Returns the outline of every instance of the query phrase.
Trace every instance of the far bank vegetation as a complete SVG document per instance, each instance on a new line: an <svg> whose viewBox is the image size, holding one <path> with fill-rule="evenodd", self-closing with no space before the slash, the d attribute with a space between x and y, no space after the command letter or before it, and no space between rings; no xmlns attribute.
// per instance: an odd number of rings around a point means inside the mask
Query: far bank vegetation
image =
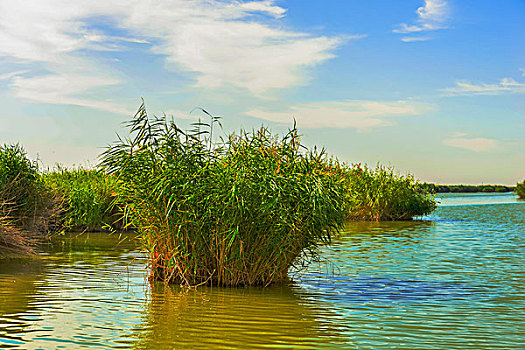
<svg viewBox="0 0 525 350"><path fill-rule="evenodd" d="M516 193L520 199L525 199L525 179L522 183L518 183L515 190Z"/></svg>

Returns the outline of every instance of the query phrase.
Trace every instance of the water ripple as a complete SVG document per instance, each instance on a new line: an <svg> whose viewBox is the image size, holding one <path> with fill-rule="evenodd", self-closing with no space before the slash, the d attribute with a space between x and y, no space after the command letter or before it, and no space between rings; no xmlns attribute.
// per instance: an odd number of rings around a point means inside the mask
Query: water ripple
<svg viewBox="0 0 525 350"><path fill-rule="evenodd" d="M525 255L525 202L493 205L485 196L476 200L489 201L483 205L473 203L469 196L467 205L442 206L431 216L420 221L378 223L350 222L332 244L321 251L323 260L304 271L295 271L292 283L266 288L203 288L187 290L158 283L151 285L146 281L146 262L131 235L87 234L58 238L39 259L0 262L0 348L32 349L45 348L143 349L246 348L254 349L277 348L300 349L378 349L385 348L426 349L524 349ZM502 198L490 197L497 202Z"/></svg>

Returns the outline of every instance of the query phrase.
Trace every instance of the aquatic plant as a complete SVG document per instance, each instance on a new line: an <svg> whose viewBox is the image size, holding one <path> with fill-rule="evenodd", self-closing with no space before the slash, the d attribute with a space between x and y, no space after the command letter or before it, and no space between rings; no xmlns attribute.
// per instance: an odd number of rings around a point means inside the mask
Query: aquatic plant
<svg viewBox="0 0 525 350"><path fill-rule="evenodd" d="M195 123L192 131L182 131L175 123L164 118L149 118L143 104L128 125L131 135L127 138L121 138L104 152L100 165L121 182L120 193L126 205L126 217L137 230L148 253L152 278L189 285L205 283L219 285L267 285L286 278L288 269L304 257L315 257L317 245L329 242L332 235L342 223L346 209L346 178L337 161L329 159L323 151L308 151L301 145L299 136L295 127L279 139L266 128L250 132L242 132L214 141L213 131L219 120L213 117L209 123Z"/></svg>
<svg viewBox="0 0 525 350"><path fill-rule="evenodd" d="M356 164L348 170L347 179L347 197L349 210L348 215L349 219L366 220L409 220L416 216L421 216L429 214L437 207L432 195L411 175L401 176L396 174L392 168L379 166L374 170L360 164Z"/></svg>
<svg viewBox="0 0 525 350"><path fill-rule="evenodd" d="M519 198L521 199L525 199L525 179L522 183L518 183L516 186L515 191Z"/></svg>
<svg viewBox="0 0 525 350"><path fill-rule="evenodd" d="M36 162L29 161L23 148L17 144L13 145L0 145L0 258L30 254L34 251L31 246L31 240L22 231L15 226L21 226L27 228L35 226L36 218L41 206L38 193L40 189L38 175L38 168Z"/></svg>
<svg viewBox="0 0 525 350"><path fill-rule="evenodd" d="M41 210L43 206L43 202L41 194L41 184L38 172L38 167L36 161L29 160L24 149L19 144L9 145L5 144L0 146L0 217L4 218L9 217L11 222L15 225L27 227L28 228L34 226Z"/></svg>
<svg viewBox="0 0 525 350"><path fill-rule="evenodd" d="M45 173L43 177L45 184L54 196L56 204L59 208L58 225L59 229L64 231L79 230L87 230L92 231L109 230L121 228L121 223L117 205L118 201L117 193L118 189L116 179L97 169L70 169L58 167L54 171Z"/></svg>

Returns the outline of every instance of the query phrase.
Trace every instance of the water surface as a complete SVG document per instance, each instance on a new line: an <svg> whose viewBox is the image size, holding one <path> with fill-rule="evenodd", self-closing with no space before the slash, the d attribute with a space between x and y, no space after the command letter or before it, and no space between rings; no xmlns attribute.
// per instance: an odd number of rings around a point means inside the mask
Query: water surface
<svg viewBox="0 0 525 350"><path fill-rule="evenodd" d="M311 349L379 349L386 348L419 349L525 349L525 269L525 203L511 194L498 195L447 195L435 213L422 221L373 223L365 222L349 222L339 237L323 250L321 262L295 274L293 283L265 288L201 288L189 291L160 283L148 284L146 262L132 235L80 234L56 239L38 259L0 261L0 348L41 349L63 348L120 349L270 348Z"/></svg>

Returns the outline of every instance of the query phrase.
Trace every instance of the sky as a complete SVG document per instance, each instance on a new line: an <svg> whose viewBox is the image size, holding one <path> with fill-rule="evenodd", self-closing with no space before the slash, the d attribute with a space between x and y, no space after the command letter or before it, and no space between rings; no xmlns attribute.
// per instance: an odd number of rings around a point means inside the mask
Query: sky
<svg viewBox="0 0 525 350"><path fill-rule="evenodd" d="M95 166L99 154L116 139L116 133L127 134L121 123L131 118L144 98L149 114L173 116L183 129L204 116L195 110L197 106L222 117L223 133L266 126L282 135L296 120L304 145L322 147L343 162L392 165L400 174L410 173L423 181L450 184L513 184L525 178L525 1L445 0L364 1L350 0L233 1L219 0L125 0L99 1L50 0L0 1L0 143L20 143L45 169L57 163L67 166Z"/></svg>

